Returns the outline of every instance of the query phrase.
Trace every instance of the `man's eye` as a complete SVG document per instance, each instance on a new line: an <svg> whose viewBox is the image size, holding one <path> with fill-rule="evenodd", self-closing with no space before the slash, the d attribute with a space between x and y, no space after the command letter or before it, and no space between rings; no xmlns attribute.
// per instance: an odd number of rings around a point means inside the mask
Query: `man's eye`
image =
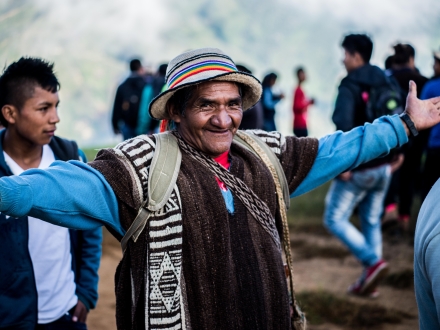
<svg viewBox="0 0 440 330"><path fill-rule="evenodd" d="M212 107L212 103L201 103L200 107L203 108L211 108Z"/></svg>
<svg viewBox="0 0 440 330"><path fill-rule="evenodd" d="M241 109L241 103L237 101L234 101L229 103L229 107L233 109Z"/></svg>
<svg viewBox="0 0 440 330"><path fill-rule="evenodd" d="M44 107L37 110L41 111L47 111L48 109L48 107Z"/></svg>

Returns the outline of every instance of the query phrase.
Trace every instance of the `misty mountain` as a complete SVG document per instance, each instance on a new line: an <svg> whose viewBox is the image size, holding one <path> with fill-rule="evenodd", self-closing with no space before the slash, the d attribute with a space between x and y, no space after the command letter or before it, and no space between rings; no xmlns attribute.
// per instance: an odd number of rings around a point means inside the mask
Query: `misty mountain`
<svg viewBox="0 0 440 330"><path fill-rule="evenodd" d="M348 0L323 1L275 0L271 1L243 0L194 0L190 1L166 0L161 1L143 0L64 0L3 0L0 4L0 61L4 66L24 55L42 57L55 62L55 67L62 86L61 95L59 135L78 140L82 145L97 146L116 142L110 123L110 113L116 87L128 73L127 61L134 56L140 56L151 69L188 49L208 46L221 48L237 62L247 65L260 80L265 73L273 70L279 74L279 87L288 96L278 107L277 121L282 132L290 133L291 116L290 112L294 67L304 65L309 77L305 90L319 101L311 110L311 134L320 136L333 130L330 118L337 86L344 73L341 63L342 52L339 46L344 34L352 32L365 32L371 35L375 44L373 63L381 66L393 43L400 41L413 43L417 51L416 63L424 75L430 76L432 63L431 51L440 47L440 1L426 0L422 3L409 0L355 2Z"/></svg>

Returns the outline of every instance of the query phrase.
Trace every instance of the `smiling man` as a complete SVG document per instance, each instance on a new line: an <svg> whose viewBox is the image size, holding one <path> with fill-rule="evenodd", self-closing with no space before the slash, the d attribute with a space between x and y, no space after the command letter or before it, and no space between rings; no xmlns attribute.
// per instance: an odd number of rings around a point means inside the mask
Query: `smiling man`
<svg viewBox="0 0 440 330"><path fill-rule="evenodd" d="M292 325L287 285L280 248L282 223L274 179L265 163L255 154L234 141L244 111L252 107L261 97L261 85L255 77L237 70L233 61L219 49L203 48L181 54L169 63L166 78L167 90L156 97L150 105L150 113L154 118L167 121L172 133L164 133L178 144L181 152L181 162L176 175L176 185L170 186L171 194L165 205L150 213L149 221L128 242L116 275L116 313L118 329L289 329L300 324ZM71 228L90 229L105 225L120 241L146 206L146 199L150 190L149 174L161 138L157 135L142 135L126 141L111 149L102 150L94 161L87 164L75 161L54 163L49 169L28 171L17 177L0 179L0 211L15 216L30 215ZM346 133L338 132L321 139L286 137L277 132L247 131L271 149L285 176L291 197L305 193L340 174L374 158L385 155L393 148L407 142L409 134L431 126L440 121L440 98L423 101L416 99L414 83L408 98L406 117L387 116Z"/></svg>
<svg viewBox="0 0 440 330"><path fill-rule="evenodd" d="M88 310L96 305L97 295L98 271L101 249L101 232L99 228L87 231L70 230L42 221L36 217L21 216L14 219L1 213L0 218L0 329L84 329ZM7 67L0 77L0 122L6 128L0 132L0 177L18 175L30 168L46 169L55 160L85 159L84 155L78 148L75 142L62 139L54 135L59 121L57 110L59 99L58 93L59 83L52 70L54 66L36 58L23 58ZM50 198L51 193L38 198Z"/></svg>

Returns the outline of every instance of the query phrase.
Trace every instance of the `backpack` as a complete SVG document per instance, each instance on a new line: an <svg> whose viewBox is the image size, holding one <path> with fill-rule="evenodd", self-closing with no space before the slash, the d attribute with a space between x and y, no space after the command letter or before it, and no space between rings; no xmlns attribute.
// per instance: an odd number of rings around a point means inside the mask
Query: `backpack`
<svg viewBox="0 0 440 330"><path fill-rule="evenodd" d="M175 137L169 132L154 135L156 140L156 146L148 176L148 195L146 200L142 204L135 219L121 241L121 246L124 254L127 247L128 242L131 238L135 243L145 227L148 220L152 213L162 209L169 199L177 179L180 170L181 158L181 152ZM291 305L292 309L291 313L292 329L297 330L306 330L306 320L305 315L300 309L295 298L289 229L287 221L287 210L290 206L290 198L287 180L278 158L266 143L254 134L250 134L243 131L238 131L234 137L234 142L244 148L251 152L262 160L268 168L274 180L283 228L283 246L286 258L288 271L286 275L289 279Z"/></svg>
<svg viewBox="0 0 440 330"><path fill-rule="evenodd" d="M367 121L372 122L379 117L384 116L398 114L402 113L404 109L404 97L400 87L395 79L386 75L385 77L386 82L379 86L373 86L371 87L367 96L365 111ZM362 97L365 101L363 94Z"/></svg>

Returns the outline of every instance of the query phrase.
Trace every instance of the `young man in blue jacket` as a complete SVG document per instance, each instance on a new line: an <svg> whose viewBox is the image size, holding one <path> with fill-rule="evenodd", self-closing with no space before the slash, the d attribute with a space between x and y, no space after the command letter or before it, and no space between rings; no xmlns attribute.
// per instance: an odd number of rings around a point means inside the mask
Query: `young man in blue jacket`
<svg viewBox="0 0 440 330"><path fill-rule="evenodd" d="M16 219L0 213L0 329L86 329L85 323L88 311L96 306L97 296L98 270L101 253L102 234L100 228L83 231L71 230L48 223L34 217L24 216ZM23 58L6 68L0 79L0 122L6 128L0 132L0 177L18 175L30 168L44 169L56 160L79 160L86 161L85 156L74 141L70 141L54 136L59 118L57 112L59 83L53 72L53 65L36 58Z"/></svg>

